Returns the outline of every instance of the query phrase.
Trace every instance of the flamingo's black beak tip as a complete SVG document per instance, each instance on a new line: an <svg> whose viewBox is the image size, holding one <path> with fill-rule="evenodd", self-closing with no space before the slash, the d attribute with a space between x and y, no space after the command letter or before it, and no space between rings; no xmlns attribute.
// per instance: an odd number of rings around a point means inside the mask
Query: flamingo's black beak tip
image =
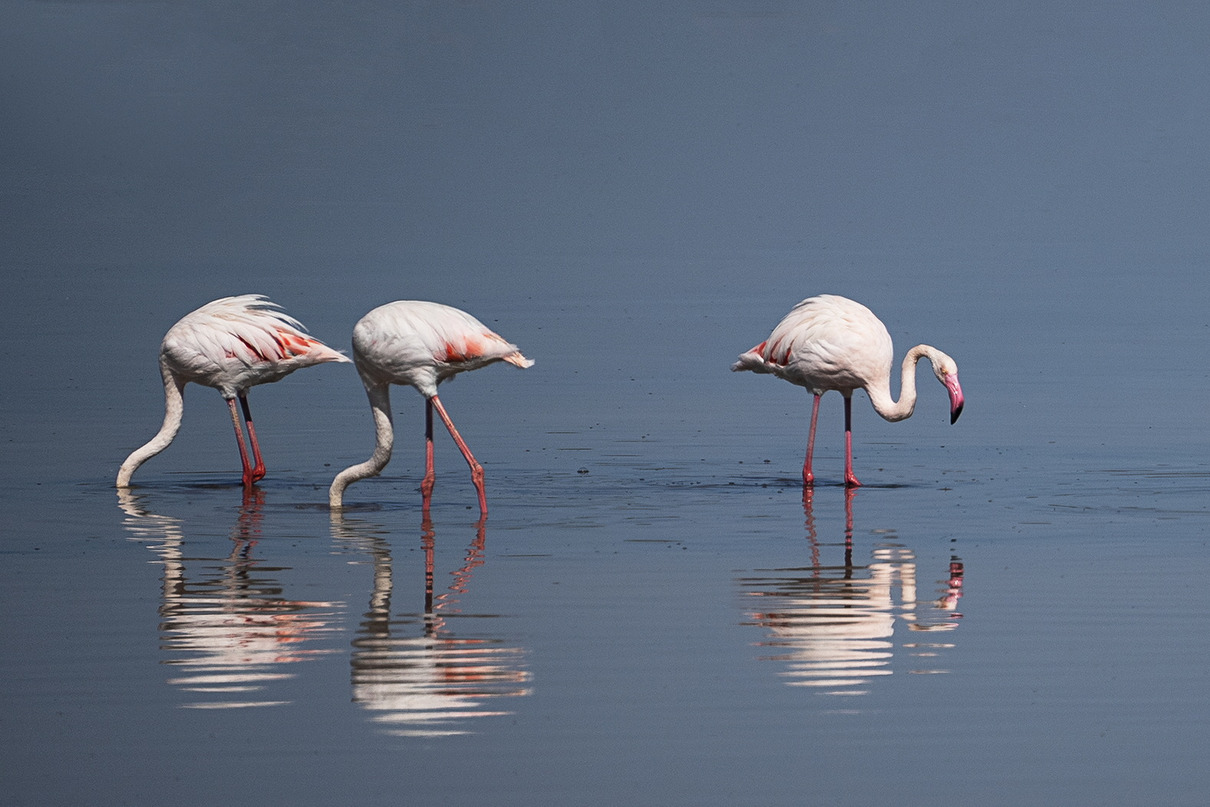
<svg viewBox="0 0 1210 807"><path fill-rule="evenodd" d="M943 376L942 381L948 391L951 405L951 426L957 421L963 410L964 406L964 395L955 372Z"/></svg>

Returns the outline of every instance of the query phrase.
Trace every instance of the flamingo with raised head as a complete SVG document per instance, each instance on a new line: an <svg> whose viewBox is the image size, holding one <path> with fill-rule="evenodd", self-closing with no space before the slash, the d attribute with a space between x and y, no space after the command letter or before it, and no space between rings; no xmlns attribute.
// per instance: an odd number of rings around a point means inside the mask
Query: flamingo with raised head
<svg viewBox="0 0 1210 807"><path fill-rule="evenodd" d="M389 396L390 384L411 385L426 399L426 468L421 488L425 508L429 505L434 482L432 416L435 409L469 465L483 516L487 513L483 469L455 427L438 396L437 385L462 372L503 361L524 369L534 365L517 348L464 311L432 301L395 301L372 310L356 324L353 334L353 358L367 392L376 430L376 446L369 460L346 468L335 477L328 494L331 508L342 508L344 491L350 483L379 474L391 458L394 437Z"/></svg>
<svg viewBox="0 0 1210 807"><path fill-rule="evenodd" d="M217 389L229 405L243 468L242 483L249 487L266 474L246 395L251 386L278 381L300 368L328 362L350 362L347 357L307 334L299 321L281 311L280 306L261 295L249 294L218 299L186 315L169 330L162 341L159 360L165 391L165 414L162 426L153 439L130 454L120 468L116 482L118 488L128 487L133 473L142 463L164 450L174 439L182 423L184 386L190 381ZM238 397L253 454L250 460L235 402Z"/></svg>
<svg viewBox="0 0 1210 807"><path fill-rule="evenodd" d="M738 357L731 370L772 374L812 391L814 398L803 476L804 485L813 485L812 460L820 399L824 392L837 389L845 398L845 486L860 486L852 468L851 395L857 389L865 389L876 412L891 423L911 417L917 398L915 368L919 360L927 357L938 380L946 387L950 399L951 425L963 411L964 399L954 359L930 345L918 345L909 350L901 366L901 393L898 402L891 398L890 379L894 353L891 337L882 322L864 305L837 295L819 295L799 302L776 327L768 339Z"/></svg>

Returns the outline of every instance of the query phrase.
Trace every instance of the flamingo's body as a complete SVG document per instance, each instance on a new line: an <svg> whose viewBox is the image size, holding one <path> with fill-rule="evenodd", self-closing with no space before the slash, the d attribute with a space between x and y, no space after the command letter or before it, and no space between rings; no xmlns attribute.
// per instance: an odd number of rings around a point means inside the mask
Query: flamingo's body
<svg viewBox="0 0 1210 807"><path fill-rule="evenodd" d="M936 377L947 389L951 404L951 424L957 420L965 404L954 359L929 345L918 345L907 352L901 367L901 394L898 402L891 398L890 378L893 361L893 342L883 323L865 306L841 296L821 295L803 300L779 323L767 340L741 355L731 370L769 373L806 388L815 395L803 475L805 485L813 485L812 458L820 398L828 390L838 390L845 398L845 485L859 486L852 469L851 430L851 394L858 389L865 389L877 414L892 423L912 416L916 400L915 365L922 358L929 359Z"/></svg>
<svg viewBox="0 0 1210 807"><path fill-rule="evenodd" d="M348 358L305 333L303 326L262 295L244 295L218 299L186 315L166 333L160 349L160 364L166 399L164 424L153 439L135 451L123 462L117 477L117 487L128 487L133 473L143 462L161 452L172 442L182 423L184 386L190 381L217 389L229 405L243 466L242 482L247 487L265 476L265 468L255 434L246 395L251 386L278 381L297 369L327 362L349 362ZM239 398L253 453L250 461L234 399Z"/></svg>
<svg viewBox="0 0 1210 807"><path fill-rule="evenodd" d="M330 507L339 508L343 503L343 493L350 483L379 474L389 461L394 441L389 395L390 384L408 385L417 389L426 399L426 470L422 485L423 500L427 508L435 478L433 463L432 413L435 408L470 467L483 515L487 510L482 468L460 436L437 395L437 385L459 373L503 360L523 369L534 365L517 348L464 311L432 301L395 301L372 310L359 321L353 331L353 356L368 396L376 428L376 447L370 459L345 469L335 477L329 492Z"/></svg>

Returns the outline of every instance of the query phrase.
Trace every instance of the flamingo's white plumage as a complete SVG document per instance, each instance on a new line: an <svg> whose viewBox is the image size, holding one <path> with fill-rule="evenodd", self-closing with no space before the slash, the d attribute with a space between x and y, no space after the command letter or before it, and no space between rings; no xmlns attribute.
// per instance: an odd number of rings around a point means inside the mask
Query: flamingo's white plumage
<svg viewBox="0 0 1210 807"><path fill-rule="evenodd" d="M763 343L740 355L732 370L772 374L812 391L814 399L803 477L804 485L813 485L812 458L820 398L825 391L838 390L845 398L845 485L860 485L852 470L851 426L851 394L858 389L865 389L877 414L891 422L911 417L916 400L915 366L922 357L928 359L938 380L947 388L951 405L951 423L956 421L965 405L956 363L950 356L928 345L918 345L909 350L901 366L901 393L898 402L891 397L890 378L894 355L891 337L882 322L864 305L837 295L820 295L803 300L792 309Z"/></svg>
<svg viewBox="0 0 1210 807"><path fill-rule="evenodd" d="M183 394L186 383L192 382L217 389L229 405L243 466L242 482L247 487L265 476L265 468L253 426L246 395L251 386L278 381L297 369L327 362L349 362L348 358L307 334L300 323L262 295L243 295L218 299L186 315L169 330L162 341L159 360L166 398L164 423L153 439L133 452L120 467L116 483L119 488L129 487L132 475L142 463L164 450L172 442L180 428L183 412ZM234 399L239 398L253 455L250 461Z"/></svg>
<svg viewBox="0 0 1210 807"><path fill-rule="evenodd" d="M336 476L329 490L330 507L341 508L346 487L357 480L379 474L389 461L394 441L389 394L390 384L408 385L417 389L426 399L426 469L422 484L423 500L427 508L435 478L433 463L432 416L434 407L471 468L472 478L478 494L481 513L487 514L482 468L460 436L437 394L437 385L459 373L502 361L524 368L534 365L518 349L463 310L428 301L395 301L372 310L356 324L353 334L353 357L369 398L376 431L376 446L370 459L345 469Z"/></svg>

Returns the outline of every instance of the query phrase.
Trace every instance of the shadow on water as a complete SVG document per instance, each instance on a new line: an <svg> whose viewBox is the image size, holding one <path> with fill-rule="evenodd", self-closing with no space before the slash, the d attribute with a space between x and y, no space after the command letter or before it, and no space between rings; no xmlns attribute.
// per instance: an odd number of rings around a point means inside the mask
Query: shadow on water
<svg viewBox="0 0 1210 807"><path fill-rule="evenodd" d="M264 493L254 488L246 493L231 533L231 552L219 558L186 555L183 520L150 512L142 505L142 498L125 490L118 490L119 503L126 516L124 525L134 540L145 542L159 558L163 571L159 630L166 663L181 672L168 682L200 699L184 704L188 708L219 709L282 705L288 701L266 697L266 691L273 683L294 677L285 667L337 651L312 646L316 641L331 636L341 603L295 600L284 596L284 586L275 576L286 569L265 564L253 554L260 536Z"/></svg>
<svg viewBox="0 0 1210 807"><path fill-rule="evenodd" d="M425 559L423 609L396 615L391 608L395 588L393 555L383 527L333 511L331 523L333 542L369 556L373 566L373 583L368 607L357 629L350 661L353 701L372 713L372 720L390 734L400 736L441 736L466 733L465 722L473 718L507 715L512 712L484 708L484 702L530 694L530 673L523 668L524 650L468 627L468 620L494 619L497 615L464 613L458 598L466 593L474 570L484 564L485 520L479 520L460 567L451 573L454 580L444 592L434 595L435 533L427 512L422 522L421 543Z"/></svg>
<svg viewBox="0 0 1210 807"><path fill-rule="evenodd" d="M919 667L909 670L916 674L947 672L942 669L924 666L955 645L938 640L896 639L897 626L906 626L909 635L955 631L962 617L957 604L963 593L964 565L958 557L951 557L948 573L937 598L925 601L917 600L917 570L914 552L888 533L870 547L858 550L871 558L867 563L854 562L853 507L858 489L846 489L843 541L820 541L813 508L814 490L807 488L803 500L809 565L756 571L738 580L742 593L756 601L743 625L758 626L766 630L768 637L756 643L766 653L761 658L783 664L788 685L814 688L824 695L857 696L869 694L873 679L892 674L892 664L897 648L907 651Z"/></svg>

